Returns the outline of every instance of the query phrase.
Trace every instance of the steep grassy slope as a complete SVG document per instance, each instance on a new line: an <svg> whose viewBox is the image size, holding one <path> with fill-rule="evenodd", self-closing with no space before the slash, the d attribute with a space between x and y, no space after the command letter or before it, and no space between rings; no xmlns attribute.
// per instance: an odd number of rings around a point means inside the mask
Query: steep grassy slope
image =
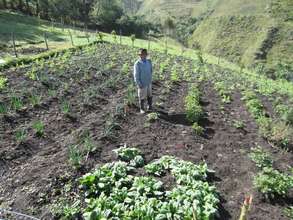
<svg viewBox="0 0 293 220"><path fill-rule="evenodd" d="M293 13L293 1L289 0L198 0L183 1L175 0L170 1L162 0L144 0L138 12L147 15L145 16L155 22L159 22L161 18L172 15L175 19L185 15L196 17L201 17L197 24L197 28L189 40L189 46L198 45L206 52L219 56L223 56L233 62L240 63L249 66L254 66L259 63L265 63L268 68L275 67L280 60L284 63L288 64L292 63L293 43L292 21Z"/></svg>

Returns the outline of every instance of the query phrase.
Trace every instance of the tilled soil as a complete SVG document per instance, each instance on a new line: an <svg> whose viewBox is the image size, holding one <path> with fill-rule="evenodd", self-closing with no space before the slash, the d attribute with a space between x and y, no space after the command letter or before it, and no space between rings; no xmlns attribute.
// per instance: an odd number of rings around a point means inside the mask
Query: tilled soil
<svg viewBox="0 0 293 220"><path fill-rule="evenodd" d="M155 82L153 86L154 90L154 103L163 103L159 106L155 105L155 110L159 115L159 119L152 123L148 123L145 115L138 114L136 105L128 108L126 117L119 120L121 128L116 139L103 138L104 125L108 115L119 103L123 103L126 82L121 81L115 89L105 88L90 105L80 104L79 92L82 88L101 83L111 76L106 75L104 79L80 82L71 88L64 96L72 105L72 112L68 115L60 114L60 100L56 98L50 99L38 107L24 110L7 118L0 118L5 125L0 127L5 131L1 137L0 160L0 205L15 210L38 216L47 215L49 205L61 194L61 190L68 181L73 181L98 165L116 160L112 150L124 145L139 148L148 162L166 155L173 155L179 158L197 163L204 161L216 172L209 180L217 187L221 201L218 219L238 219L245 196L253 195L253 203L249 219L263 220L268 219L272 220L287 219L283 214L283 208L292 203L292 199L271 201L265 200L260 193L253 188L253 178L259 170L248 156L251 148L259 145L272 154L275 161L274 167L284 171L288 165L293 165L293 158L291 153L286 153L274 148L258 135L258 128L254 120L247 111L238 91L232 92L232 103L223 105L220 98L210 82L203 82L199 84L202 93L201 102L206 116L199 124L205 128L204 136L197 136L192 129L190 123L186 120L184 106L184 99L187 93L189 82L184 82L173 83L169 91L162 82ZM85 131L92 133L97 148L79 170L75 170L68 164L68 151L67 146L79 137ZM14 131L36 120L42 120L46 125L45 137L36 137L31 129L24 143L15 143ZM242 120L246 126L242 129L238 129L232 125L234 120ZM174 179L167 178L162 181L170 188L174 183Z"/></svg>

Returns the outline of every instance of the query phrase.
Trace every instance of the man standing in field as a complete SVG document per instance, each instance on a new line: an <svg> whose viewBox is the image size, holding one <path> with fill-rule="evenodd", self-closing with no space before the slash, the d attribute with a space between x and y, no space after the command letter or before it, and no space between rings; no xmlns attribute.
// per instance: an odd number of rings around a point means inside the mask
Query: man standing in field
<svg viewBox="0 0 293 220"><path fill-rule="evenodd" d="M144 104L146 99L147 99L148 105L148 110L152 110L152 75L153 71L152 64L150 59L147 59L147 55L148 55L147 51L148 50L140 48L138 54L140 58L135 62L133 76L134 74L134 80L138 88L138 93L140 109L140 113L144 115L145 111Z"/></svg>

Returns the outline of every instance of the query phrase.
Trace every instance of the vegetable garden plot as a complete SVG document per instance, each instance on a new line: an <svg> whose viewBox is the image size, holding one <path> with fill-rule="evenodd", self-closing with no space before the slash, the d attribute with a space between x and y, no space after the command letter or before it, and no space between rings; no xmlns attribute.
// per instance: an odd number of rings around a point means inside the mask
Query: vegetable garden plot
<svg viewBox="0 0 293 220"><path fill-rule="evenodd" d="M120 168L127 169L138 164L150 164L160 158L181 158L177 160L195 164L207 163L215 172L209 179L208 184L216 186L218 199L216 219L237 219L240 214L240 208L246 195L253 193L253 204L250 216L256 219L268 218L273 219L285 219L282 205L263 200L262 195L253 185L253 178L260 172L248 156L251 147L255 147L255 141L271 151L276 159L276 169L283 171L285 167L292 165L290 161L290 153L283 154L279 148L273 149L258 133L258 127L241 97L240 89L249 84L245 79L229 72L223 73L207 65L181 57L167 55L156 52L151 53L155 71L154 80L154 104L157 111L146 115L138 115L136 107L136 89L132 83L132 66L136 58L136 51L132 48L108 44L99 44L74 53L61 56L3 73L3 87L0 94L1 103L8 107L1 114L1 142L5 147L0 146L1 162L0 194L5 196L1 205L6 206L37 216L50 212L52 202L56 204L56 213L67 217L75 213L96 215L95 209L99 209L94 202L88 207L78 187L80 177L97 167L111 170L115 163L111 164L115 159L112 150L125 143L138 149L144 157L138 157L130 163L117 162ZM127 171L127 175L134 176L129 181L136 185L163 182L162 190L171 192L176 181L169 171L160 177L146 172L149 170L158 170L158 166L147 165L145 169L140 167ZM171 209L167 200L169 194L165 193L159 198L152 194L152 214L157 214L160 210L156 208L156 204L162 202L174 214L185 215L178 209ZM101 189L94 197L98 202L107 201L106 197L100 197ZM200 208L194 211L190 209L185 214L189 215L195 212L204 219ZM191 121L187 120L186 115L188 108L190 114L199 113L196 117L190 117ZM112 215L130 215L127 211L118 213L114 209ZM141 212L144 207L143 197L137 207ZM24 92L24 87L33 88L33 93ZM187 187L177 194L186 196ZM288 200L284 199L285 206L289 208ZM118 204L109 203L111 209ZM149 178L134 178L145 175ZM93 188L107 185L99 184ZM164 113L169 113L166 117L162 117ZM128 192L132 188L126 186ZM256 87L250 87L254 92ZM107 211L102 215L108 215Z"/></svg>

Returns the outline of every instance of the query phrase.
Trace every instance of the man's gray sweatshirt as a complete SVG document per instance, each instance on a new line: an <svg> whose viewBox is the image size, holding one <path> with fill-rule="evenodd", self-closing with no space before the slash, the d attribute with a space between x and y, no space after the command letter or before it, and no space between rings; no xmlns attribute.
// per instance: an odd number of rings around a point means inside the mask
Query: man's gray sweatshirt
<svg viewBox="0 0 293 220"><path fill-rule="evenodd" d="M134 71L133 73L135 82L139 88L144 88L148 86L152 83L152 72L153 72L151 60L148 59L144 60L140 59L136 61L134 65Z"/></svg>

